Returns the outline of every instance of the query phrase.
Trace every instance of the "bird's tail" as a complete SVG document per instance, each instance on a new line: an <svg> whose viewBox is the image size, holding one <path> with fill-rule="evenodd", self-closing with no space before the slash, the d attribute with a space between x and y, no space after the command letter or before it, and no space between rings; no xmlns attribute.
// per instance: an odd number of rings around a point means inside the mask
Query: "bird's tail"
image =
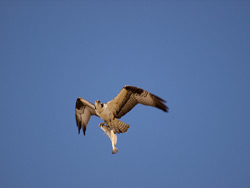
<svg viewBox="0 0 250 188"><path fill-rule="evenodd" d="M116 133L120 134L118 133L123 133L127 132L129 127L130 127L129 125L117 119L114 119L112 122L112 128L115 132Z"/></svg>

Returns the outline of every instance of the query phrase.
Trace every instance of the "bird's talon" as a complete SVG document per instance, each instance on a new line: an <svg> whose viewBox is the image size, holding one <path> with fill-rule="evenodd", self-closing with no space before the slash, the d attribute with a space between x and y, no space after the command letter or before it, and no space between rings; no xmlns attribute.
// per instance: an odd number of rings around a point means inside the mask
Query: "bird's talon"
<svg viewBox="0 0 250 188"><path fill-rule="evenodd" d="M99 127L105 126L105 123L101 123L100 122Z"/></svg>

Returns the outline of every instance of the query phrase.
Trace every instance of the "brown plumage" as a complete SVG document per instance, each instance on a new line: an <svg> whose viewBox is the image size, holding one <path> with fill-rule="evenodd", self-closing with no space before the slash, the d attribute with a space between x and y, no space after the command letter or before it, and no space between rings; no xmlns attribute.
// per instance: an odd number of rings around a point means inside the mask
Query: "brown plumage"
<svg viewBox="0 0 250 188"><path fill-rule="evenodd" d="M106 103L102 103L99 101L95 101L95 105L79 97L76 101L75 114L76 112L76 121L78 128L79 134L82 127L84 135L85 135L87 124L92 114L93 115L98 116L105 121L101 124L99 126L109 134L106 135L110 135L118 133L124 133L128 131L129 125L119 120L123 116L133 109L137 104L141 104L149 106L155 107L165 112L168 112L169 108L165 105L166 101L155 95L147 91L137 87L131 86L124 86L118 95L112 100ZM115 148L114 139L111 139L112 143L113 149L118 149Z"/></svg>
<svg viewBox="0 0 250 188"><path fill-rule="evenodd" d="M92 115L96 115L97 117L96 111L95 113L95 108L93 104L79 97L76 101L75 111L76 123L78 127L78 133L80 134L81 127L83 130L84 136L86 132L86 128L88 123L91 116Z"/></svg>
<svg viewBox="0 0 250 188"><path fill-rule="evenodd" d="M131 110L138 104L148 105L149 106L156 107L164 111L164 112L168 112L168 107L164 104L166 101L155 95L150 93L143 89L132 86L124 86L120 93L111 101L107 104L111 103L112 104L118 104L118 107L115 113L114 113L116 118L120 118L130 111Z"/></svg>

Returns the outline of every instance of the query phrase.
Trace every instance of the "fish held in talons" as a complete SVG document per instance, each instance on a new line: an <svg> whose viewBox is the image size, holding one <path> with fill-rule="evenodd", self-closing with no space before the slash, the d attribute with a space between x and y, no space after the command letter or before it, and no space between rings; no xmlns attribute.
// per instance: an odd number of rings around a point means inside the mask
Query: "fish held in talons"
<svg viewBox="0 0 250 188"><path fill-rule="evenodd" d="M106 124L102 123L100 124L99 125L99 126L110 139L112 143L112 154L114 154L118 152L118 148L115 147L115 146L117 142L117 136L111 128L104 125Z"/></svg>

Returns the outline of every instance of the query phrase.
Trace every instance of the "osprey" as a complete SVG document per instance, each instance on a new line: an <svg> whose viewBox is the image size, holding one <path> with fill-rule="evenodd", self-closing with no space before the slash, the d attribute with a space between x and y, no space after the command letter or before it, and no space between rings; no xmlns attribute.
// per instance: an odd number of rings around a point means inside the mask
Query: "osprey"
<svg viewBox="0 0 250 188"><path fill-rule="evenodd" d="M90 118L92 115L99 116L105 122L98 125L106 134L110 139L112 143L112 154L114 154L119 150L115 146L117 142L117 133L124 133L128 131L129 125L119 120L123 116L139 103L144 105L151 106L158 108L164 111L164 112L168 112L168 107L164 104L166 101L147 91L137 87L131 86L124 86L118 95L112 100L106 103L102 103L98 100L93 104L80 97L76 101L75 111L76 121L78 128L79 135L82 127L84 136L86 132L86 128Z"/></svg>

